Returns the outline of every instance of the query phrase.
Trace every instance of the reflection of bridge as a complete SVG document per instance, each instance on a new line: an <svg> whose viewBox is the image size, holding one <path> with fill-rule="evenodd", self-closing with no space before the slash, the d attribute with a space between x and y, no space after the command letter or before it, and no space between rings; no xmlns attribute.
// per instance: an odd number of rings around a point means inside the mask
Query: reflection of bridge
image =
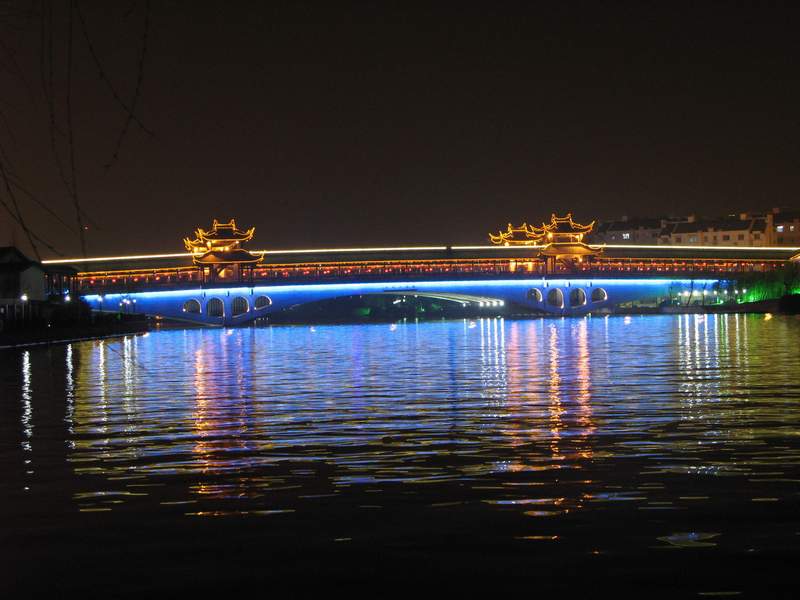
<svg viewBox="0 0 800 600"><path fill-rule="evenodd" d="M194 240L186 239L187 253L47 261L71 264L78 269L80 292L95 310L132 312L213 325L244 323L312 302L367 295L421 296L456 303L490 313L505 305L556 315L608 312L624 306L657 306L713 303L744 298L745 291L736 282L748 274L768 272L787 265L798 248L678 247L674 246L590 246L584 243L582 230L570 220L553 218L553 225L524 230L526 238L518 244L513 238L519 227L500 234L495 246L364 248L320 250L246 251L240 245L252 238L253 230L238 230L234 221L226 224L215 221L212 230L197 229ZM532 234L553 238L543 244Z"/></svg>

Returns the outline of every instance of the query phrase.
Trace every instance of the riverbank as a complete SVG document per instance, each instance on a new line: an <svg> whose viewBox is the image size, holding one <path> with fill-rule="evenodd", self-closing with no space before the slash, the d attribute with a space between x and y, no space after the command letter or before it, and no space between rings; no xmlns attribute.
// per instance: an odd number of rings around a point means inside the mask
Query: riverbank
<svg viewBox="0 0 800 600"><path fill-rule="evenodd" d="M690 309L685 311L678 310L674 311L663 311L667 312L700 312L716 314L735 314L752 313L763 314L767 313L780 314L800 314L800 294L787 294L780 298L732 304L724 304L703 306L681 307L671 307L674 308L685 308Z"/></svg>
<svg viewBox="0 0 800 600"><path fill-rule="evenodd" d="M143 333L149 331L148 320L142 316L137 318L109 319L97 319L92 322L37 328L21 329L0 334L0 349L6 349L30 346L65 343Z"/></svg>

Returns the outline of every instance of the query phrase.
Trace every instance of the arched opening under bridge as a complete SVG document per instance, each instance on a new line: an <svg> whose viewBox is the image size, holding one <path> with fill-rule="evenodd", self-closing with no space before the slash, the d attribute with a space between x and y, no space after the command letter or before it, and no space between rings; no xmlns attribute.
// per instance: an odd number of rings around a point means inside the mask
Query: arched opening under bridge
<svg viewBox="0 0 800 600"><path fill-rule="evenodd" d="M206 314L211 317L224 317L224 302L219 298L211 298L206 304Z"/></svg>

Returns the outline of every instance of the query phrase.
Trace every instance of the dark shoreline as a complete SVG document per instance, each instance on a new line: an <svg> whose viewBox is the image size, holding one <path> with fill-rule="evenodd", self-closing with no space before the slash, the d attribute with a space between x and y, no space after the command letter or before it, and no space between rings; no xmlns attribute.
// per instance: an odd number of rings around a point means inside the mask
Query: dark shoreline
<svg viewBox="0 0 800 600"><path fill-rule="evenodd" d="M122 322L111 325L106 324L57 328L46 330L25 330L8 333L0 334L0 350L43 345L58 344L101 339L147 333L149 329L148 322L143 319L129 322Z"/></svg>

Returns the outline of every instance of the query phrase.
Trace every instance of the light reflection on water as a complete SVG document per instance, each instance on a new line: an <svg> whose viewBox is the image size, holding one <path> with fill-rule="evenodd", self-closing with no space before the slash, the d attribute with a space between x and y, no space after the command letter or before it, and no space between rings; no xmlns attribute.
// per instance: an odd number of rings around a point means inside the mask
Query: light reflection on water
<svg viewBox="0 0 800 600"><path fill-rule="evenodd" d="M4 440L18 440L24 452L3 451L4 492L12 495L44 493L53 484L71 491L62 501L82 511L135 510L144 515L178 507L185 516L311 513L324 520L326 498L363 508L385 508L422 498L424 506L455 511L469 503L488 511L515 511L520 518L538 520L610 510L627 524L647 511L685 511L679 522L655 525L649 541L666 540L671 546L724 546L727 532L682 533L697 505L738 502L752 511L755 502L797 502L800 456L797 433L800 422L800 319L736 315L680 316L505 321L501 319L404 324L161 331L151 335L5 353L2 365L6 393L0 426ZM571 534L569 521L560 521L544 533L519 523L497 533L522 540L558 540ZM23 464L26 477L15 479L13 461L36 463L37 471ZM48 442L37 455L39 438ZM737 539L731 523L728 540Z"/></svg>

